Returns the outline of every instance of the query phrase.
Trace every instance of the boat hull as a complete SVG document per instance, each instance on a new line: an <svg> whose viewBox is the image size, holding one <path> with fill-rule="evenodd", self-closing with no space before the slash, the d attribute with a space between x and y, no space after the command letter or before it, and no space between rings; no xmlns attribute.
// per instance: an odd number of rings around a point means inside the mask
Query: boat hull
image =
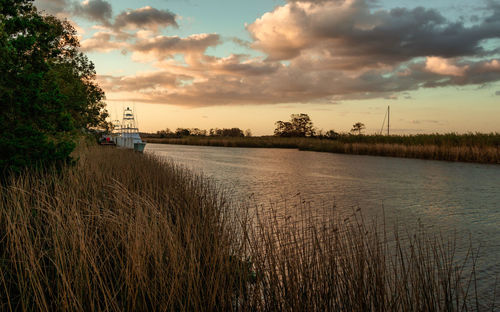
<svg viewBox="0 0 500 312"><path fill-rule="evenodd" d="M142 142L138 143L134 143L134 151L138 152L142 152L141 153L144 151L146 144L147 143Z"/></svg>
<svg viewBox="0 0 500 312"><path fill-rule="evenodd" d="M146 143L142 141L138 135L134 134L131 135L127 134L123 135L123 134L116 138L116 142L118 147L133 149L137 151L143 151L146 144Z"/></svg>

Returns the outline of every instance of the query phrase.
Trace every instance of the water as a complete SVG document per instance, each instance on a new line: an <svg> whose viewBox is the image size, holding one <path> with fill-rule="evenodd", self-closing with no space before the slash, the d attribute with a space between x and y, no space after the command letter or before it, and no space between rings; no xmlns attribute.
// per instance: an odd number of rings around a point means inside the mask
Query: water
<svg viewBox="0 0 500 312"><path fill-rule="evenodd" d="M480 256L478 276L481 293L492 295L496 276L500 277L500 166L397 158L336 154L301 151L290 149L227 148L218 147L148 144L145 151L169 158L195 171L208 176L227 188L236 202L249 201L263 207L278 202L292 211L305 205L319 217L334 213L347 216L360 207L366 217L380 217L385 214L387 224L397 224L405 230L415 228L418 223L431 233L441 234L445 237L456 236L460 248L467 249L471 242L475 250L479 249ZM500 281L497 290L500 294Z"/></svg>

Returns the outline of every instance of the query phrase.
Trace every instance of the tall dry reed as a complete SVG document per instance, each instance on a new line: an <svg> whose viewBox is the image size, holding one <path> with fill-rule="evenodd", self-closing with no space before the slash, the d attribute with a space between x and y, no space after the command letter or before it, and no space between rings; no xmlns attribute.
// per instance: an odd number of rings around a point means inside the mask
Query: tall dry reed
<svg viewBox="0 0 500 312"><path fill-rule="evenodd" d="M231 262L233 239L225 229L223 213L227 206L222 195L207 181L171 164L164 164L154 158L124 150L93 147L80 153L78 164L58 172L50 170L44 173L27 172L10 180L1 190L0 213L0 310L50 311L61 310L90 311L157 310L222 310L230 308L233 298L233 291L230 286L238 279L238 274Z"/></svg>
<svg viewBox="0 0 500 312"><path fill-rule="evenodd" d="M238 147L283 148L296 148L302 150L337 153L399 157L454 161L500 164L500 134L496 133L486 134L459 134L448 134L412 135L408 136L354 135L342 135L334 139L309 138L265 137L195 137L173 138L145 138L148 142L152 143Z"/></svg>
<svg viewBox="0 0 500 312"><path fill-rule="evenodd" d="M13 177L0 188L0 310L43 311L114 311L135 310L218 311L231 310L254 311L423 311L458 311L476 309L470 278L472 272L454 258L454 250L444 243L418 235L407 240L389 240L378 231L368 228L362 221L334 220L326 226L319 226L297 216L281 218L267 210L260 211L250 223L245 209L238 210L225 199L224 192L208 181L172 164L150 156L112 148L89 147L79 152L79 162L74 166L43 172L29 172Z"/></svg>
<svg viewBox="0 0 500 312"><path fill-rule="evenodd" d="M305 217L294 221L294 217L273 211L259 214L255 226L248 231L252 257L257 280L253 287L249 302L250 310L275 311L480 311L493 309L494 294L487 294L481 302L475 290L475 257L471 248L466 255L458 253L454 239L428 235L422 231L400 235L397 229L390 235L384 231L384 227L364 221L360 213L354 212L349 218L333 219L320 226L313 218Z"/></svg>

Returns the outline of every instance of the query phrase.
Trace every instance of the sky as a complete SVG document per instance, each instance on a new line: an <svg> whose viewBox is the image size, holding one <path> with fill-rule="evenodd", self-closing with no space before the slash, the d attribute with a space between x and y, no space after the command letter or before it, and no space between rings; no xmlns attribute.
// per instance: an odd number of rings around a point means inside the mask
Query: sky
<svg viewBox="0 0 500 312"><path fill-rule="evenodd" d="M317 129L348 132L356 121L366 124L366 133L380 132L388 105L391 111L391 132L397 134L463 132L500 132L500 0L422 0L408 1L386 0L240 0L121 0L35 0L35 5L46 13L69 20L77 30L82 50L95 65L98 83L106 93L106 103L112 119L119 119L124 107L134 107L141 132L154 132L168 128L233 128L250 129L254 135L272 135L277 120L289 120L291 114L307 113Z"/></svg>

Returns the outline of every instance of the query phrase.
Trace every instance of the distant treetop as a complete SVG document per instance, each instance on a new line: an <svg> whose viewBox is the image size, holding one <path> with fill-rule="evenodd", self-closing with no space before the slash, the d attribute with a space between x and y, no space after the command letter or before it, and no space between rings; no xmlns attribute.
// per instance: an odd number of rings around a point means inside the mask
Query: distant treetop
<svg viewBox="0 0 500 312"><path fill-rule="evenodd" d="M303 113L298 114L292 114L290 120L291 121L278 121L275 123L276 127L274 133L275 136L288 137L305 137L314 136L315 132L312 121L308 115Z"/></svg>

